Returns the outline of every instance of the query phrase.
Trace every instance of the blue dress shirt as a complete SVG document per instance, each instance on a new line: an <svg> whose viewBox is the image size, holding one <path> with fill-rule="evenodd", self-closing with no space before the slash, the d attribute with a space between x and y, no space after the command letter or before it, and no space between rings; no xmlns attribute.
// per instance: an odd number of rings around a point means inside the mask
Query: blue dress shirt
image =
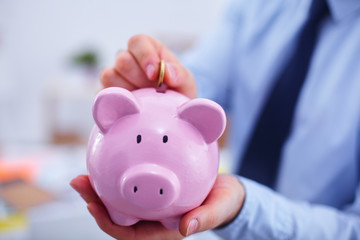
<svg viewBox="0 0 360 240"><path fill-rule="evenodd" d="M309 71L297 103L291 133L284 145L277 183L274 191L251 180L239 177L246 190L246 199L242 210L233 222L214 232L227 239L360 239L360 34L360 0L328 0L331 16L324 22L313 55ZM222 19L212 32L201 41L192 52L183 58L183 62L193 73L197 82L199 96L213 99L225 108L231 120L230 145L233 157L236 161L233 168L237 168L253 126L275 78L282 69L294 50L295 42L301 29L307 18L311 0L270 0L233 0Z"/></svg>

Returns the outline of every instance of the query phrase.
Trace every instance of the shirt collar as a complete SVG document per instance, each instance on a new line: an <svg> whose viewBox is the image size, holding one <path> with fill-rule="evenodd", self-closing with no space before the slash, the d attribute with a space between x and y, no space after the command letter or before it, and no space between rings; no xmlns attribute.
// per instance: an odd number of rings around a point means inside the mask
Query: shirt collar
<svg viewBox="0 0 360 240"><path fill-rule="evenodd" d="M360 0L327 0L332 18L339 21L351 15L360 10Z"/></svg>

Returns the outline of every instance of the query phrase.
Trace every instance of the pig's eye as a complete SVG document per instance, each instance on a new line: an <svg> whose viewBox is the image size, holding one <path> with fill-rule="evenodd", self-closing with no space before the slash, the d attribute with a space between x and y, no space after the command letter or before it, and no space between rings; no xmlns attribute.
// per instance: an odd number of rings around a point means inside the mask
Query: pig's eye
<svg viewBox="0 0 360 240"><path fill-rule="evenodd" d="M169 136L165 135L163 137L163 143L166 143L168 141L168 137Z"/></svg>
<svg viewBox="0 0 360 240"><path fill-rule="evenodd" d="M141 141L141 135L137 135L137 143L140 143Z"/></svg>

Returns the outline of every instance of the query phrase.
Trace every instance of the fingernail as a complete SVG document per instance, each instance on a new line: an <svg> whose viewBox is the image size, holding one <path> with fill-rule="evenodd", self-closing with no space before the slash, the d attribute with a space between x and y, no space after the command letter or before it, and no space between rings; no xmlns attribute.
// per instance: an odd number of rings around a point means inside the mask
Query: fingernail
<svg viewBox="0 0 360 240"><path fill-rule="evenodd" d="M169 76L172 82L172 83L176 83L177 81L177 74L175 69L173 65L174 64L168 63L167 62L166 66L168 73L169 71Z"/></svg>
<svg viewBox="0 0 360 240"><path fill-rule="evenodd" d="M197 219L192 219L189 224L187 228L186 236L188 236L192 234L196 233L199 224Z"/></svg>
<svg viewBox="0 0 360 240"><path fill-rule="evenodd" d="M146 70L146 74L148 78L148 79L152 79L153 76L155 72L155 68L152 64L148 64L150 65L147 65Z"/></svg>

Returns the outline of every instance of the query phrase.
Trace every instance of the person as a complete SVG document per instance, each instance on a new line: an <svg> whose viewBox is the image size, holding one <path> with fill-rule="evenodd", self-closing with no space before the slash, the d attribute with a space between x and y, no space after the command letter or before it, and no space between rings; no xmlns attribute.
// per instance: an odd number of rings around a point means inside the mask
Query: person
<svg viewBox="0 0 360 240"><path fill-rule="evenodd" d="M270 184L237 175L219 175L213 188L203 204L183 216L178 231L171 231L154 222L142 222L130 227L117 226L111 222L103 205L92 189L86 174L75 178L71 184L82 196L88 204L88 209L105 232L118 239L179 239L194 233L211 229L225 239L360 239L360 40L360 1L326 0L327 13L323 15L316 33L311 32L303 36L302 31L307 23L311 17L310 9L317 0L290 1L282 0L267 1L263 0L246 1L232 0L220 23L181 61L158 41L147 35L136 35L129 40L128 49L119 53L114 66L104 70L101 79L104 87L117 86L133 90L138 88L155 86L159 70L158 64L162 58L166 63L165 84L191 98L198 96L214 99L225 108L231 119L230 144L234 157L238 162L234 169L243 168L255 130L266 115L263 111L277 87L281 74L298 51L303 58L304 50L297 50L302 38L315 40L308 63L299 65L308 65L294 101L290 124L281 146L275 181ZM276 111L275 117L280 116L287 106L282 104ZM271 140L265 138L271 151L274 147ZM257 166L259 171L266 174L262 166ZM291 88L294 84L286 84ZM283 99L280 103L288 102Z"/></svg>

